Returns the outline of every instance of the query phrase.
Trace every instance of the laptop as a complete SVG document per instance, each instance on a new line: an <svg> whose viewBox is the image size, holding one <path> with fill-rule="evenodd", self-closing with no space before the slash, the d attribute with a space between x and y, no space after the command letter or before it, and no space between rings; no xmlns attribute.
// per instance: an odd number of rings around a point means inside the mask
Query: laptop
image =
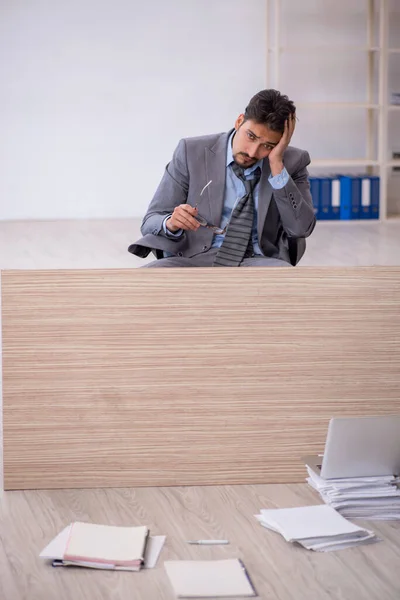
<svg viewBox="0 0 400 600"><path fill-rule="evenodd" d="M325 479L353 477L358 477L400 475L400 414L391 416L353 417L333 417L329 423L327 437L323 456L309 456L304 458L305 463L318 475Z"/></svg>

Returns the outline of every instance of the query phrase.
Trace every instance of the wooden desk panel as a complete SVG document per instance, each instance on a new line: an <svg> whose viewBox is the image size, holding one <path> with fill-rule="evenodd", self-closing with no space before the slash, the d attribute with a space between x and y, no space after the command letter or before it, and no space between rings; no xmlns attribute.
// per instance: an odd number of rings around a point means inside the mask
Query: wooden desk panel
<svg viewBox="0 0 400 600"><path fill-rule="evenodd" d="M6 271L2 273L4 422L4 476L6 489L141 486L293 482L305 480L300 456L322 450L329 418L334 415L392 414L400 412L400 268L366 268L114 270L48 271Z"/></svg>

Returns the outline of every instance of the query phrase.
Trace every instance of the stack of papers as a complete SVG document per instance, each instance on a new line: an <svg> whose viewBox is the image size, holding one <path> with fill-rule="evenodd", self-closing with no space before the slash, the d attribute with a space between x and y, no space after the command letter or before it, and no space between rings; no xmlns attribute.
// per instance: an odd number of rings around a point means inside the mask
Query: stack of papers
<svg viewBox="0 0 400 600"><path fill-rule="evenodd" d="M74 522L67 527L55 538L44 549L40 554L41 558L53 560L53 566L73 566L130 571L138 571L142 568L154 568L165 540L165 536L149 536L149 530L146 526L134 527L119 527L78 522Z"/></svg>
<svg viewBox="0 0 400 600"><path fill-rule="evenodd" d="M182 598L233 597L249 597L256 596L256 592L251 582L243 563L238 559L229 559L227 560L205 561L166 561L164 565L176 596Z"/></svg>
<svg viewBox="0 0 400 600"><path fill-rule="evenodd" d="M365 477L334 479L325 480L307 465L308 476L307 481L311 487L318 491L324 502L335 509L343 516L347 518L361 518L367 520L391 520L400 519L400 479L393 476L387 476Z"/></svg>
<svg viewBox="0 0 400 600"><path fill-rule="evenodd" d="M261 525L282 535L286 541L300 544L307 549L317 551L326 551L339 550L362 544L367 544L379 541L373 532L359 527L346 520L330 506L324 505L316 505L297 508L261 510L260 514L256 516Z"/></svg>

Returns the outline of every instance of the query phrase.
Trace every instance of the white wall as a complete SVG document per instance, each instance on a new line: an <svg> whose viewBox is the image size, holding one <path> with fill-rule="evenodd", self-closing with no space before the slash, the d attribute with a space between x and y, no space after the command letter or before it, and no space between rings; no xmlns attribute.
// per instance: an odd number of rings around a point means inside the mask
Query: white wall
<svg viewBox="0 0 400 600"><path fill-rule="evenodd" d="M0 4L0 219L104 218L142 216L176 144L181 137L227 130L251 96L266 85L266 35L265 0L107 0L3 0ZM366 53L352 54L339 52L328 55L315 52L283 54L280 89L296 101L366 101ZM366 45L366 0L323 0L283 0L283 44L288 45L316 45L339 42L350 45ZM342 111L300 108L298 125L293 143L308 149L314 158L363 156L365 152L365 111ZM400 46L400 2L391 0L391 8L398 11L391 20L391 44ZM390 148L400 145L400 111L391 116ZM400 89L399 55L394 56L391 67L391 89ZM397 178L393 178L390 187L393 202L400 202Z"/></svg>
<svg viewBox="0 0 400 600"><path fill-rule="evenodd" d="M175 146L181 137L227 130L242 110L251 95L265 86L265 0L146 0L4 0L0 4L0 209L0 219L32 219L125 217L142 216Z"/></svg>

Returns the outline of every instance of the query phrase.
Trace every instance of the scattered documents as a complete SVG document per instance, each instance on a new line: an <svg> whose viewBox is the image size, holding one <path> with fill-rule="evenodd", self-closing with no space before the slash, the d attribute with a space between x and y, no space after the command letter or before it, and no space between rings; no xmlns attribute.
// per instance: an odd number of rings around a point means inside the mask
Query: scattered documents
<svg viewBox="0 0 400 600"><path fill-rule="evenodd" d="M76 522L69 525L48 544L40 554L41 558L53 560L53 566L76 566L103 569L110 569L132 571L138 571L142 568L154 568L165 541L165 536L149 536L149 531L147 527L119 527Z"/></svg>
<svg viewBox="0 0 400 600"><path fill-rule="evenodd" d="M308 476L307 483L318 492L325 503L335 509L344 517L354 519L361 518L367 520L391 520L400 519L400 478L392 476L358 477L325 480L307 465Z"/></svg>
<svg viewBox="0 0 400 600"><path fill-rule="evenodd" d="M237 559L229 559L227 560L203 561L166 561L164 564L167 574L177 597L183 598L232 597L251 597L257 595L243 563Z"/></svg>
<svg viewBox="0 0 400 600"><path fill-rule="evenodd" d="M256 517L262 526L281 534L286 541L299 544L307 549L317 551L326 551L339 550L358 545L371 543L379 541L372 531L359 527L348 521L331 507L326 505L318 505L297 508L275 509L262 509Z"/></svg>

